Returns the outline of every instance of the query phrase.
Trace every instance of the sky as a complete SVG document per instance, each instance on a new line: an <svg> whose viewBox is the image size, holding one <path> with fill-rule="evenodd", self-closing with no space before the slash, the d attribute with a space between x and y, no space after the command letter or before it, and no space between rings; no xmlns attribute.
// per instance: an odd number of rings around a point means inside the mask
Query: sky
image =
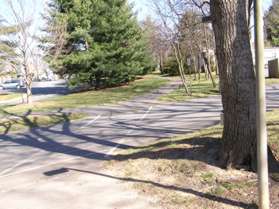
<svg viewBox="0 0 279 209"><path fill-rule="evenodd" d="M13 4L14 2L15 7L18 11L19 12L20 11L18 2L22 3L23 7L25 11L25 15L26 19L33 19L33 26L32 26L34 33L35 33L40 30L40 29L43 24L43 20L41 15L46 7L46 0L12 0ZM4 18L7 21L12 24L14 21L14 14L13 16L10 8L7 3L7 0L0 0L0 17Z"/></svg>
<svg viewBox="0 0 279 209"><path fill-rule="evenodd" d="M14 2L18 1L22 2L22 3L26 9L27 13L27 16L33 17L35 21L34 20L35 25L33 26L34 30L34 31L38 31L40 27L42 27L43 23L42 16L41 18L41 13L43 13L46 7L46 2L49 0L11 0ZM133 3L133 9L137 16L140 21L145 19L148 16L155 16L155 13L152 8L150 0L128 0L132 5ZM0 0L0 16L2 16L6 18L6 19L10 21L11 19L11 14L6 4L7 0ZM272 1L273 0L263 0L264 7L265 11L271 5Z"/></svg>
<svg viewBox="0 0 279 209"><path fill-rule="evenodd" d="M152 9L151 5L151 1L149 0L129 0L130 3L133 4L134 11L135 11L137 15L139 20L143 20L148 16L154 16L155 14L155 13Z"/></svg>
<svg viewBox="0 0 279 209"><path fill-rule="evenodd" d="M264 7L265 9L269 8L272 3L272 0L263 0Z"/></svg>
<svg viewBox="0 0 279 209"><path fill-rule="evenodd" d="M129 0L133 5L134 3L134 10L137 14L139 20L143 20L146 16L151 16L155 15L155 13L152 8L150 0ZM267 10L270 6L272 4L272 0L263 0L264 11L265 10Z"/></svg>

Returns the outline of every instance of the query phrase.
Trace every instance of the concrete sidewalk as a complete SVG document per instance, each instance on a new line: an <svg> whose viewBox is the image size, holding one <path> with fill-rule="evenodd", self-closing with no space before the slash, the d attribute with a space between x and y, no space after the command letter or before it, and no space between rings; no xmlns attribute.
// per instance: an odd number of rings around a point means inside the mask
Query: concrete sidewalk
<svg viewBox="0 0 279 209"><path fill-rule="evenodd" d="M0 178L0 208L6 209L141 209L145 208L152 209L160 209L151 203L155 200L153 200L152 197L148 198L144 197L129 189L126 184L123 184L124 180L117 179L117 177L107 171L103 171L99 164L94 161L79 158L62 165L67 165L67 172L58 174L53 176L47 176L42 173L48 172L54 169L60 169L60 165L46 167L32 171L21 173L20 176L12 176Z"/></svg>

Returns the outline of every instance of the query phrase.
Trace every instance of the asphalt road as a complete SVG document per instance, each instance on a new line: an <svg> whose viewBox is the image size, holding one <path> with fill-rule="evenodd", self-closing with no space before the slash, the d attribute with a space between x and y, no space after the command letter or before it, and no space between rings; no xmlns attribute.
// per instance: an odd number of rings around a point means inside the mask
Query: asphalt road
<svg viewBox="0 0 279 209"><path fill-rule="evenodd" d="M84 109L82 111L88 113L88 118L73 122L68 122L49 128L34 128L24 133L0 135L0 145L3 151L0 154L0 176L12 174L42 166L77 157L81 157L103 161L113 158L114 149L127 149L136 146L146 144L159 139L187 133L220 123L220 111L222 110L219 96L215 96L178 103L163 103L157 102L155 98L163 92L154 92L143 97L137 98L131 101L121 103L117 105L108 105L99 107ZM279 108L279 86L268 87L268 109ZM67 113L65 112L64 116L67 120Z"/></svg>
<svg viewBox="0 0 279 209"><path fill-rule="evenodd" d="M69 93L69 90L64 80L60 80L56 81L37 82L33 82L32 87L32 95L33 93L32 99L33 101L37 101L49 98L50 97L60 95L64 95ZM21 104L22 102L22 98L15 98L17 99L13 99L4 101L0 101L0 105L12 105ZM22 93L26 92L26 88L23 88L19 90L13 89L15 90L0 90L0 94L7 93Z"/></svg>
<svg viewBox="0 0 279 209"><path fill-rule="evenodd" d="M0 135L0 145L6 152L0 152L0 176L12 174L77 157L81 157L103 161L113 158L114 149L127 149L131 147L149 143L159 139L189 132L213 125L218 123L220 118L219 113L221 109L220 101L218 96L207 99L198 99L186 103L168 104L162 104L153 99L163 92L155 92L128 102L124 102L117 105L110 105L79 110L87 113L89 117L87 119L73 122L68 122L49 128L34 128L24 133ZM65 118L67 118L67 113L65 113Z"/></svg>
<svg viewBox="0 0 279 209"><path fill-rule="evenodd" d="M103 162L110 159L114 159L116 150L123 150L136 147L140 145L145 145L160 139L187 133L220 123L220 111L222 110L219 96L215 96L178 103L161 103L156 101L156 97L163 93L167 92L171 89L161 89L145 96L137 98L131 101L119 103L118 105L109 105L93 108L83 109L83 111L88 113L88 118L73 122L68 122L49 128L34 128L26 132L14 134L0 135L0 146L2 151L0 153L0 185L5 185L8 178L11 183L17 182L14 191L20 182L24 180L24 176L29 173L25 180L31 177L35 179L41 176L45 172L52 169L70 166L77 167L83 163L91 166L90 170L98 171ZM279 108L279 86L268 87L268 110ZM34 187L36 184L29 179L28 182ZM68 118L66 111L63 117ZM6 194L4 189L3 195Z"/></svg>

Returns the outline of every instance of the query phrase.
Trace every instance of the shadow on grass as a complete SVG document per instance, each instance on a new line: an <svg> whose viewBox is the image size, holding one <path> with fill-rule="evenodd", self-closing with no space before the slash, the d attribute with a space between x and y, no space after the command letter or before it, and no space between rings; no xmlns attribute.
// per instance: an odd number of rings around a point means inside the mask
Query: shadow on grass
<svg viewBox="0 0 279 209"><path fill-rule="evenodd" d="M72 171L86 173L90 174L104 177L122 181L147 184L157 187L169 190L182 192L194 195L198 197L221 203L233 206L235 206L247 209L257 209L258 207L254 204L248 204L226 198L221 197L207 193L196 191L190 188L184 188L176 186L163 184L152 181L126 177L121 177L109 175L107 174L90 171L83 170L71 168L63 168L64 171Z"/></svg>
<svg viewBox="0 0 279 209"><path fill-rule="evenodd" d="M172 160L183 159L199 161L204 162L208 164L220 167L222 166L219 162L218 155L221 144L220 139L211 137L193 137L193 138L174 141L167 142L167 141L158 143L153 145L144 147L139 147L144 150L134 152L130 154L120 154L115 156L115 160L124 161L130 159L138 159L142 158L155 159L167 159ZM177 149L176 145L186 145L178 148Z"/></svg>

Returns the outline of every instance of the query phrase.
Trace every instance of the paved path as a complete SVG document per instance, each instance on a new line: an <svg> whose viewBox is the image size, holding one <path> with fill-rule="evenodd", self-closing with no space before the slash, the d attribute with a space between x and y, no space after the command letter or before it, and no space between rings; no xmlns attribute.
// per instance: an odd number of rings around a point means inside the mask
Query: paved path
<svg viewBox="0 0 279 209"><path fill-rule="evenodd" d="M25 133L11 134L0 136L0 146L2 150L0 154L0 189L0 206L12 202L8 209L64 209L75 208L82 209L149 208L153 208L148 202L135 194L127 195L125 188L117 180L101 174L102 162L113 159L116 149L123 150L152 142L160 139L190 132L219 123L221 107L219 96L215 96L178 103L161 103L155 100L160 94L168 92L178 84L175 83L166 87L154 92L127 102L123 102L117 105L106 105L101 107L82 109L89 114L87 119L73 122L68 122L49 128L35 128ZM268 106L273 109L279 107L279 86L268 87ZM68 172L52 176L45 176L44 172L64 167L71 168ZM27 207L21 207L24 203ZM100 195L104 195L103 200Z"/></svg>
<svg viewBox="0 0 279 209"><path fill-rule="evenodd" d="M63 80L57 80L57 81L37 82L33 82L32 88L32 92L33 96L32 95L32 100L35 101L45 100L51 97L60 95L64 95L69 93L69 89L68 89L65 81ZM0 106L3 105L14 105L21 104L23 100L22 96L20 97L4 101L0 101ZM26 92L25 88L20 90L10 90L12 91L6 90L0 90L0 93L19 92L25 93ZM25 96L23 93L23 97L25 98Z"/></svg>

